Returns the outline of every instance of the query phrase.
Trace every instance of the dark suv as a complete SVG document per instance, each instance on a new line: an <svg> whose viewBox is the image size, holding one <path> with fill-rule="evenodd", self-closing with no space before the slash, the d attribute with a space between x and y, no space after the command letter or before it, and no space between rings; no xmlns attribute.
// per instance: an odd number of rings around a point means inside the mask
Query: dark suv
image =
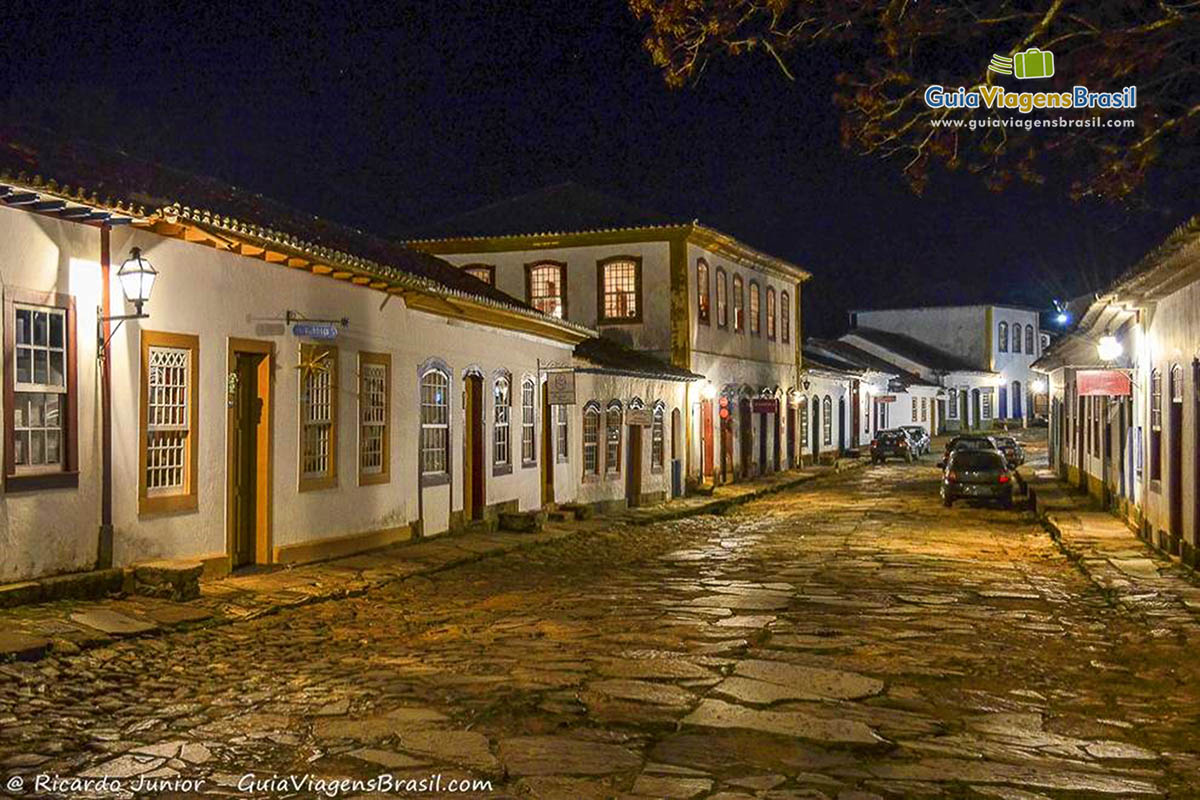
<svg viewBox="0 0 1200 800"><path fill-rule="evenodd" d="M908 435L905 431L898 429L878 431L870 446L870 457L872 463L883 463L889 458L900 458L908 462L913 461L915 457L914 448Z"/></svg>

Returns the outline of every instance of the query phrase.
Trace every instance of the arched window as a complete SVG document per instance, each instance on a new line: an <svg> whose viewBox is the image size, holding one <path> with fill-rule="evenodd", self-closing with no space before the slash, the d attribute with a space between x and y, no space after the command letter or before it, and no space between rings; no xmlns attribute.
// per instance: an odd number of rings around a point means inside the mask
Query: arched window
<svg viewBox="0 0 1200 800"><path fill-rule="evenodd" d="M1019 419L1023 417L1023 403L1022 386L1020 381L1013 381L1011 385L1012 403L1012 414L1013 418Z"/></svg>
<svg viewBox="0 0 1200 800"><path fill-rule="evenodd" d="M782 343L786 344L790 343L790 330L791 314L790 297L788 291L782 291L780 297L780 325L781 339Z"/></svg>
<svg viewBox="0 0 1200 800"><path fill-rule="evenodd" d="M600 410L599 405L593 401L585 405L583 412L583 475L588 476L599 476L599 444Z"/></svg>
<svg viewBox="0 0 1200 800"><path fill-rule="evenodd" d="M744 294L743 280L740 275L735 274L732 281L732 295L734 324L734 332L743 334L745 323Z"/></svg>
<svg viewBox="0 0 1200 800"><path fill-rule="evenodd" d="M776 294L774 288L768 287L766 292L767 335L769 340L775 340L777 331L777 321Z"/></svg>
<svg viewBox="0 0 1200 800"><path fill-rule="evenodd" d="M718 268L716 272L717 280L716 292L717 322L719 328L728 328L727 276L725 272L722 268Z"/></svg>
<svg viewBox="0 0 1200 800"><path fill-rule="evenodd" d="M1020 324L1014 324L1012 328L1012 353L1022 353L1023 331L1023 326Z"/></svg>
<svg viewBox="0 0 1200 800"><path fill-rule="evenodd" d="M948 418L957 419L958 417L958 390L952 387L948 389L948 398L946 410Z"/></svg>
<svg viewBox="0 0 1200 800"><path fill-rule="evenodd" d="M802 397L798 405L799 418L799 442L801 450L807 448L809 433L809 405Z"/></svg>
<svg viewBox="0 0 1200 800"><path fill-rule="evenodd" d="M754 336L761 336L761 308L760 287L756 280L750 280L749 315L750 333Z"/></svg>
<svg viewBox="0 0 1200 800"><path fill-rule="evenodd" d="M421 375L420 382L421 414L421 477L448 475L449 453L449 374L439 368L430 368Z"/></svg>
<svg viewBox="0 0 1200 800"><path fill-rule="evenodd" d="M486 264L469 264L462 268L464 272L481 281L489 285L495 285L495 266Z"/></svg>
<svg viewBox="0 0 1200 800"><path fill-rule="evenodd" d="M511 398L511 380L506 373L496 377L494 385L494 419L493 442L493 457L494 467L505 467L511 465L510 428Z"/></svg>
<svg viewBox="0 0 1200 800"><path fill-rule="evenodd" d="M607 407L605 423L605 475L614 475L620 472L622 429L621 431L623 417L621 404L617 401L611 401Z"/></svg>
<svg viewBox="0 0 1200 800"><path fill-rule="evenodd" d="M528 377L522 380L522 465L531 465L536 463L536 452L535 429L536 387L533 379Z"/></svg>
<svg viewBox="0 0 1200 800"><path fill-rule="evenodd" d="M664 404L660 401L655 403L652 412L651 441L651 466L652 470L662 471L664 462Z"/></svg>
<svg viewBox="0 0 1200 800"><path fill-rule="evenodd" d="M1005 322L1000 322L998 326L998 352L1008 352L1008 324Z"/></svg>
<svg viewBox="0 0 1200 800"><path fill-rule="evenodd" d="M698 322L706 325L710 323L710 301L709 268L707 262L700 258L697 262L697 304Z"/></svg>
<svg viewBox="0 0 1200 800"><path fill-rule="evenodd" d="M1150 456L1151 480L1160 480L1162 475L1162 431L1163 397L1161 370L1155 369L1151 371L1150 388L1150 426L1151 430L1150 443Z"/></svg>
<svg viewBox="0 0 1200 800"><path fill-rule="evenodd" d="M1032 324L1025 327L1025 350L1027 354L1036 355L1035 350L1035 334L1034 327Z"/></svg>
<svg viewBox="0 0 1200 800"><path fill-rule="evenodd" d="M529 304L546 315L562 319L566 317L566 264L559 262L548 261L526 265L526 291Z"/></svg>
<svg viewBox="0 0 1200 800"><path fill-rule="evenodd" d="M821 416L823 444L827 446L832 445L833 438L832 411L832 397L828 395L823 398Z"/></svg>

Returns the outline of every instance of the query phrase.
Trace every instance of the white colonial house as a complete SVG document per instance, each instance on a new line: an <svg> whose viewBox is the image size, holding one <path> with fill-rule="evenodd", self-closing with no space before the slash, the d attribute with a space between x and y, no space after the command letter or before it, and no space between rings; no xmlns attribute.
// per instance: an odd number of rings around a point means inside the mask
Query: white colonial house
<svg viewBox="0 0 1200 800"><path fill-rule="evenodd" d="M1080 486L1122 516L1145 540L1194 569L1200 564L1200 332L1195 310L1200 304L1200 216L1191 219L1095 298L1072 331L1055 341L1034 366L1050 378L1050 463L1062 477Z"/></svg>
<svg viewBox="0 0 1200 800"><path fill-rule="evenodd" d="M786 468L793 464L786 442L797 440L795 415L786 414L786 400L798 391L800 366L800 293L809 273L793 264L757 250L725 234L695 222L646 215L613 198L568 183L492 205L425 231L426 237L407 244L455 263L464 271L552 316L597 329L601 335L703 377L689 388L682 422L685 433L684 469L691 480L713 482L748 477Z"/></svg>
<svg viewBox="0 0 1200 800"><path fill-rule="evenodd" d="M1033 365L1047 339L1040 330L1039 313L1033 309L1009 305L983 304L875 310L857 310L850 313L851 330L844 338L860 347L881 354L947 389L944 419L946 430L989 428L998 423L1027 425L1035 406Z"/></svg>
<svg viewBox="0 0 1200 800"><path fill-rule="evenodd" d="M679 461L689 372L597 339L587 326L538 311L431 255L284 207L239 189L80 143L49 140L41 131L9 126L0 137L0 262L4 314L3 483L0 499L0 582L163 559L199 562L210 577L244 565L272 565L325 558L494 521L501 512L530 512L570 502L646 502L678 491L671 464ZM576 405L551 406L547 382L563 371L576 377ZM602 408L603 422L590 424L592 403Z"/></svg>

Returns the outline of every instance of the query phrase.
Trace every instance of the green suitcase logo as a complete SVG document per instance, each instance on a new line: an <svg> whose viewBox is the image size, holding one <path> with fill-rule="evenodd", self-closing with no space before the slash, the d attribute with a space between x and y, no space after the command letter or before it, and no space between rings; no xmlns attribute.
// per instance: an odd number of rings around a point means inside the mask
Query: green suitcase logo
<svg viewBox="0 0 1200 800"><path fill-rule="evenodd" d="M1014 75L1019 79L1047 78L1054 75L1054 57L1052 51L1042 51L1036 48L1032 48L1016 54L1012 58L1000 55L993 55L988 67L989 71L1007 75Z"/></svg>
<svg viewBox="0 0 1200 800"><path fill-rule="evenodd" d="M1014 75L1020 79L1047 78L1054 75L1054 57L1052 51L1042 51L1036 48L1031 48L1023 52L1014 55Z"/></svg>

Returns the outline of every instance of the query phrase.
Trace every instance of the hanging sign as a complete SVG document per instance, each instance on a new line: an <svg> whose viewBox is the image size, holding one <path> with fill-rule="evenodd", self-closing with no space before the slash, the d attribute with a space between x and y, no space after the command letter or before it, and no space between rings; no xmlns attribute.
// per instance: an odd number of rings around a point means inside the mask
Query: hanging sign
<svg viewBox="0 0 1200 800"><path fill-rule="evenodd" d="M893 395L883 395L874 399L880 403L892 403L896 402L897 398Z"/></svg>
<svg viewBox="0 0 1200 800"><path fill-rule="evenodd" d="M331 340L336 338L338 334L338 329L336 325L331 323L298 323L293 323L292 330L293 335L300 337L322 340Z"/></svg>
<svg viewBox="0 0 1200 800"><path fill-rule="evenodd" d="M557 371L547 373L546 388L549 405L576 405L576 388L574 371Z"/></svg>
<svg viewBox="0 0 1200 800"><path fill-rule="evenodd" d="M1079 370L1076 376L1077 395L1082 396L1131 396L1131 381L1129 375L1119 370Z"/></svg>

